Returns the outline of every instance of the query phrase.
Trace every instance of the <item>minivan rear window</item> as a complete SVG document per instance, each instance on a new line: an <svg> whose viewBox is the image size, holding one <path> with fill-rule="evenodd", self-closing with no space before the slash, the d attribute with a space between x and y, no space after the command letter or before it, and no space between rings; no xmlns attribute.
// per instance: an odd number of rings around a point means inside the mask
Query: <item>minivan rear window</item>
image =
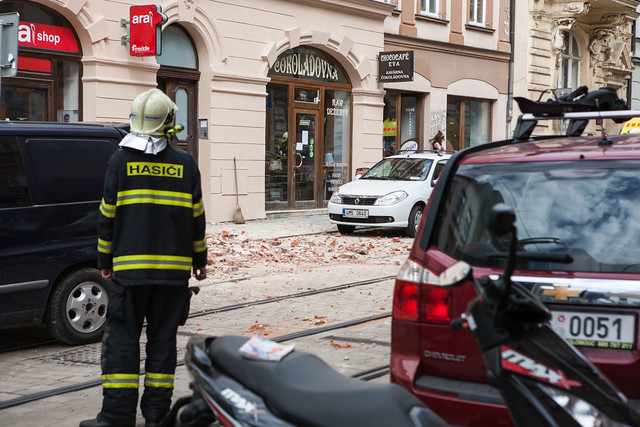
<svg viewBox="0 0 640 427"><path fill-rule="evenodd" d="M39 137L26 139L27 151L33 165L33 171L37 185L32 186L37 189L37 199L36 203L43 204L64 203L101 200L105 174L108 160L117 147L117 142L109 139L71 138L62 139L44 138Z"/></svg>
<svg viewBox="0 0 640 427"><path fill-rule="evenodd" d="M557 252L570 254L574 262L565 264L536 261L522 261L518 267L528 269L620 273L640 273L640 261L637 255L640 251L640 210L637 205L640 198L640 161L624 160L608 161L552 162L539 163L534 162L460 165L438 214L434 243L437 248L457 259L462 259L476 266L503 267L509 238L495 238L487 231L490 209L497 203L506 203L515 209L518 234L518 250L529 252Z"/></svg>
<svg viewBox="0 0 640 427"><path fill-rule="evenodd" d="M0 208L7 208L27 206L31 205L31 199L26 171L24 161L20 149L18 140L16 136L0 136Z"/></svg>

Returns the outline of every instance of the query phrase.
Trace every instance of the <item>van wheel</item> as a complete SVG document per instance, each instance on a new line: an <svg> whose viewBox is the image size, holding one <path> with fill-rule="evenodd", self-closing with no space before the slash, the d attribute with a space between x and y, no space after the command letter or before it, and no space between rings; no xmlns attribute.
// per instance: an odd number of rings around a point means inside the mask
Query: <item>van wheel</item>
<svg viewBox="0 0 640 427"><path fill-rule="evenodd" d="M349 225L337 224L338 231L342 234L346 235L347 234L352 234L355 230L356 227L354 226Z"/></svg>
<svg viewBox="0 0 640 427"><path fill-rule="evenodd" d="M72 345L82 345L100 340L104 331L108 301L108 293L110 289L110 282L102 278L100 271L92 268L86 268L69 273L60 280L53 290L47 309L47 321L51 335L61 342Z"/></svg>
<svg viewBox="0 0 640 427"><path fill-rule="evenodd" d="M417 205L412 208L412 209L408 219L408 225L405 230L405 234L409 237L415 237L417 231L422 219L423 210L421 206Z"/></svg>

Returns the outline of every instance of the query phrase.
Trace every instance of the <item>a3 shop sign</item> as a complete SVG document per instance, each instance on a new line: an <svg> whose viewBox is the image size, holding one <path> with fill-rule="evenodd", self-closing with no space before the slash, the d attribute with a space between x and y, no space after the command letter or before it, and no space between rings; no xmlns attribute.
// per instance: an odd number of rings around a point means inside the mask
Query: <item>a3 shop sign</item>
<svg viewBox="0 0 640 427"><path fill-rule="evenodd" d="M147 5L143 6L134 6L130 7L130 56L149 56L160 55L162 51L161 27L167 20L167 16L161 12L161 6L153 5Z"/></svg>
<svg viewBox="0 0 640 427"><path fill-rule="evenodd" d="M74 52L79 52L78 44L73 32L70 28L20 21L18 32L18 42L19 46L33 47L37 48L61 51Z"/></svg>

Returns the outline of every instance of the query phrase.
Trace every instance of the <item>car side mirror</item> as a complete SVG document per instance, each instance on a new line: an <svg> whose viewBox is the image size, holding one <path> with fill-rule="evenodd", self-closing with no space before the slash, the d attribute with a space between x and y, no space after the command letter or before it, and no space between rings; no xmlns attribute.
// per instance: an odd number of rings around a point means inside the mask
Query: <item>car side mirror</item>
<svg viewBox="0 0 640 427"><path fill-rule="evenodd" d="M495 204L491 210L489 222L489 231L494 235L499 237L513 231L516 218L514 209L508 205L503 203Z"/></svg>
<svg viewBox="0 0 640 427"><path fill-rule="evenodd" d="M463 284L469 280L471 276L472 272L471 266L467 263L463 261L458 261L443 271L439 276L440 287L455 287Z"/></svg>

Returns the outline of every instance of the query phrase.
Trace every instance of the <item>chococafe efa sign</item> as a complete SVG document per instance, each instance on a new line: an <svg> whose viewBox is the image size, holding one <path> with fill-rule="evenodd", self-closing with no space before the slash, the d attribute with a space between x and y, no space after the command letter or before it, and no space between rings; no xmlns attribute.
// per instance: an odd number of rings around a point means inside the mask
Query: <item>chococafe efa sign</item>
<svg viewBox="0 0 640 427"><path fill-rule="evenodd" d="M130 6L130 56L153 56L162 54L162 37L161 26L167 22L167 16L161 12L162 10L161 6L153 5L147 5L143 6Z"/></svg>
<svg viewBox="0 0 640 427"><path fill-rule="evenodd" d="M414 51L394 51L392 52L380 52L378 61L379 69L379 81L384 82L396 82L413 81Z"/></svg>

